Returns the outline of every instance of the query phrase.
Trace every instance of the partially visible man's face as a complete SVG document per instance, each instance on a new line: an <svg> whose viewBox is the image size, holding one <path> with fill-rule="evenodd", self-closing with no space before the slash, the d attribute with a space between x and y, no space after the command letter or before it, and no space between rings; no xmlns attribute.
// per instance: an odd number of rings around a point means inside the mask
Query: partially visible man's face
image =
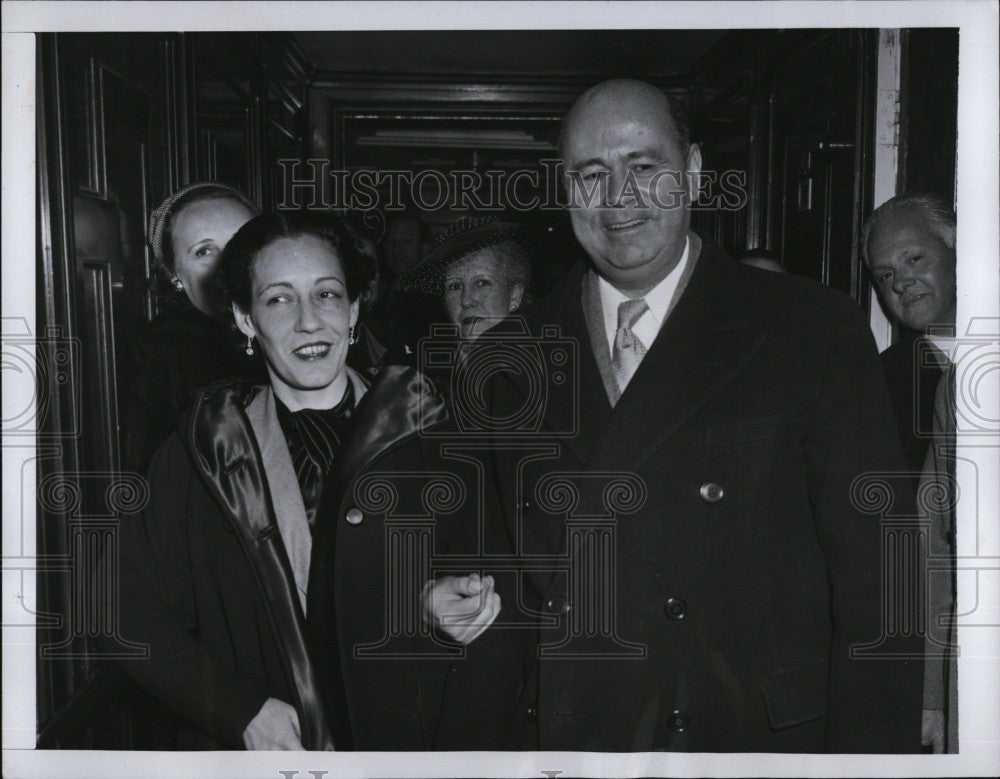
<svg viewBox="0 0 1000 779"><path fill-rule="evenodd" d="M605 85L582 97L567 118L562 151L567 172L571 219L577 239L591 257L598 272L622 292L644 294L673 270L683 253L689 222L687 203L691 194L687 174L700 171L701 158L697 145L685 150L677 135L665 97L654 91ZM599 185L607 191L607 202L602 204L600 194L588 199L586 191Z"/></svg>
<svg viewBox="0 0 1000 779"><path fill-rule="evenodd" d="M397 277L403 274L419 261L422 255L422 248L420 223L415 217L405 214L392 219L389 223L386 235L381 246L387 267L392 274Z"/></svg>
<svg viewBox="0 0 1000 779"><path fill-rule="evenodd" d="M949 248L920 206L897 210L887 215L868 238L868 259L880 298L888 313L901 324L913 330L923 331L930 325L954 325L956 316L956 257L954 248Z"/></svg>

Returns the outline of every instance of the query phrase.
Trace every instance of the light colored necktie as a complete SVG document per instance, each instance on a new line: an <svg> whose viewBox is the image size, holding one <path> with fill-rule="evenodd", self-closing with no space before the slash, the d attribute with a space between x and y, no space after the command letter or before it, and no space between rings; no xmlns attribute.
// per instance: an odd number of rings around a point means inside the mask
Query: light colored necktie
<svg viewBox="0 0 1000 779"><path fill-rule="evenodd" d="M620 391L624 391L646 352L646 348L631 329L648 309L646 301L642 298L626 300L619 305L617 328L612 355L612 366Z"/></svg>

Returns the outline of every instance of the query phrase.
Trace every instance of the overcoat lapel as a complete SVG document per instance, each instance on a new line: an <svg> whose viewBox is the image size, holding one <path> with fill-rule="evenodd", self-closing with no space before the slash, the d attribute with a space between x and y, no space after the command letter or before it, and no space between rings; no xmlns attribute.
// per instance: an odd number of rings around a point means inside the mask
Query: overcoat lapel
<svg viewBox="0 0 1000 779"><path fill-rule="evenodd" d="M567 277L545 298L539 301L524 313L522 322L510 321L497 326L510 325L511 332L530 333L534 338L558 324L558 338L573 351L572 368L568 383L562 386L570 391L558 401L550 397L533 399L525 372L506 371L496 374L497 380L491 386L491 407L495 419L507 419L531 402L545 402L539 438L529 435L523 448L510 444L507 438L499 437L490 448L498 480L498 494L511 546L518 554L539 554L560 544L557 538L546 538L547 526L533 522L521 526L522 502L533 500L530 495L518 493L522 487L519 470L524 457L549 456L539 451L556 444L561 449L553 451L552 468L582 469L611 409L593 353L581 305L581 282L587 267L581 263L569 271ZM539 574L539 591L544 593L544 581L549 574Z"/></svg>
<svg viewBox="0 0 1000 779"><path fill-rule="evenodd" d="M259 399L261 388L225 387L200 390L187 414L180 419L181 432L194 464L210 493L214 497L245 552L261 589L261 599L295 697L293 702L298 714L303 745L310 750L333 749L332 736L319 698L314 668L306 647L304 614L295 579L275 513L269 477L261 463L260 442L245 412L248 397L251 405Z"/></svg>
<svg viewBox="0 0 1000 779"><path fill-rule="evenodd" d="M298 480L287 444L279 423L273 390L268 386L256 396L246 409L246 414L258 443L271 497L276 522L291 568L303 613L307 611L307 597L312 547L312 532L309 526ZM367 383L352 368L346 367L348 380L352 383L357 403L367 391Z"/></svg>
<svg viewBox="0 0 1000 779"><path fill-rule="evenodd" d="M581 295L581 304L590 339L590 345L609 403L613 407L622 395L616 379L612 362L612 355L608 348L603 316L603 312L599 288L599 278L592 270L583 275Z"/></svg>
<svg viewBox="0 0 1000 779"><path fill-rule="evenodd" d="M575 352L575 374L570 378L574 391L567 402L547 402L542 424L546 431L574 431L559 437L559 442L567 447L582 464L586 462L606 420L612 411L591 344L591 340L581 303L582 281L587 268L582 264L575 267L553 298L551 305L530 310L526 316L530 332L538 334L545 326L559 325L559 336L572 344ZM527 397L527 390L521 385L522 397Z"/></svg>
<svg viewBox="0 0 1000 779"><path fill-rule="evenodd" d="M712 246L704 245L687 285L616 406L612 410L595 358L583 310L581 288L585 266L577 266L556 290L524 315L530 332L537 335L546 326L560 324L560 336L574 342L577 362L577 393L574 403L546 405L543 434L551 434L546 440L559 443L579 464L573 465L563 457L559 468L640 473L645 462L677 432L678 428L740 372L760 346L764 336L754 330L740 300L735 263ZM538 537L543 549L561 548L562 524L531 523L531 535ZM513 490L501 490L501 501L512 539L518 541L518 500L528 497L515 495ZM495 461L504 483L516 483L517 453L506 454L498 447ZM529 397L528 388L521 375L504 374L517 389L513 401L500 391L499 398L517 408ZM510 414L512 409L494 405L498 419ZM557 434L575 428L575 435Z"/></svg>
<svg viewBox="0 0 1000 779"><path fill-rule="evenodd" d="M370 390L362 389L359 394L355 384L356 398L368 392L364 403L359 403L354 427L355 433L344 452L338 472L337 483L345 489L368 463L402 441L417 433L447 420L449 416L444 401L430 380L414 368L408 366L388 365L381 371L377 380Z"/></svg>
<svg viewBox="0 0 1000 779"><path fill-rule="evenodd" d="M559 323L561 336L574 342L577 361L577 393L575 403L547 404L544 417L545 430L554 431L576 429L576 435L556 436L588 469L635 471L689 418L747 364L765 337L755 331L740 299L735 263L714 247L705 243L687 285L615 408L611 408L594 354L581 300L581 284L586 268L578 265L548 300L541 302L525 315L530 332L538 334L542 327ZM522 402L529 392L520 376L512 377Z"/></svg>
<svg viewBox="0 0 1000 779"><path fill-rule="evenodd" d="M657 449L666 443L682 424L707 402L743 368L762 343L763 334L755 333L741 303L733 262L707 245L699 258L689 283L594 442L586 462L587 469L637 472Z"/></svg>
<svg viewBox="0 0 1000 779"><path fill-rule="evenodd" d="M273 508L280 535L288 557L301 605L305 614L312 538L296 475L287 446L278 421L273 392L267 387L248 406L246 412L260 449L262 462L270 490Z"/></svg>

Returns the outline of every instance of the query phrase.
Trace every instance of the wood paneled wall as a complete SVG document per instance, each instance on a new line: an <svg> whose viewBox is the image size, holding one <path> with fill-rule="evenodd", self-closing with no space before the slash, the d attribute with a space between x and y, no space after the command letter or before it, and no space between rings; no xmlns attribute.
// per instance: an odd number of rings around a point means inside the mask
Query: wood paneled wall
<svg viewBox="0 0 1000 779"><path fill-rule="evenodd" d="M871 163L875 30L763 30L726 38L716 46L692 84L698 108L695 139L701 142L705 167L713 171L738 170L746 171L745 205L739 210L717 209L697 212L692 221L736 256L749 249L768 249L779 256L787 269L841 290L866 305L869 292L856 245L863 217L870 209L870 195L866 195Z"/></svg>

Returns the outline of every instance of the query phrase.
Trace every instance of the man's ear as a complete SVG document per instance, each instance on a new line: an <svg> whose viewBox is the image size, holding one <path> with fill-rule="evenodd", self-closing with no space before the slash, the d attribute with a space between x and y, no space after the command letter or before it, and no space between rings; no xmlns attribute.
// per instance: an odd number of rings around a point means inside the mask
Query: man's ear
<svg viewBox="0 0 1000 779"><path fill-rule="evenodd" d="M699 146L693 143L689 145L687 156L687 171L688 193L692 204L697 200L699 192L700 173L702 166L702 159Z"/></svg>
<svg viewBox="0 0 1000 779"><path fill-rule="evenodd" d="M515 283L511 288L510 295L509 312L514 312L520 307L525 291L525 286L520 283Z"/></svg>
<svg viewBox="0 0 1000 779"><path fill-rule="evenodd" d="M249 313L244 311L236 303L232 303L232 309L236 325L240 332L249 338L253 338L257 336L256 330Z"/></svg>

